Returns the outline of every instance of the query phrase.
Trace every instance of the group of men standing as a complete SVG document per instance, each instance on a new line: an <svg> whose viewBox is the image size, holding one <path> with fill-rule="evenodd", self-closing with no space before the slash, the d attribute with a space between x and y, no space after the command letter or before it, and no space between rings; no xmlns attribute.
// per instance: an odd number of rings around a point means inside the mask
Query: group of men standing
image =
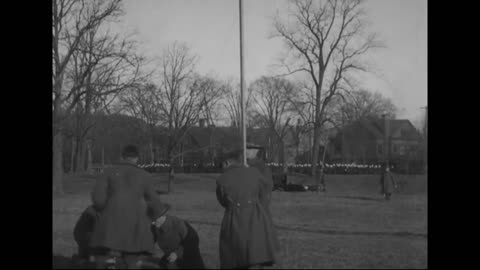
<svg viewBox="0 0 480 270"><path fill-rule="evenodd" d="M79 246L79 252L94 259L97 269L106 269L113 254L124 262L124 267L131 269L142 269L142 258L151 257L155 242L166 253L163 259L171 264L163 265L191 269L205 269L199 250L199 239L197 233L189 223L181 219L166 214L171 206L162 202L152 185L152 176L137 166L139 153L135 146L126 146L123 151L121 163L105 170L98 178L92 193L92 205L84 211L74 229L75 239ZM222 269L260 268L275 264L278 258L279 244L269 208L273 183L271 172L262 159L258 157L255 149L249 149L247 155L249 165L242 164L242 150L229 152L223 162L224 172L217 180L216 193L218 201L225 209L221 226L219 243L220 265Z"/></svg>

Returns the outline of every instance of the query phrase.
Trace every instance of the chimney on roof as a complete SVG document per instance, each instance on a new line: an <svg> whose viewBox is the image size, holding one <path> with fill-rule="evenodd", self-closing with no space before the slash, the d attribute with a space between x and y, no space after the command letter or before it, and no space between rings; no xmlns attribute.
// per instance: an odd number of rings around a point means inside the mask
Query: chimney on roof
<svg viewBox="0 0 480 270"><path fill-rule="evenodd" d="M202 128L206 127L205 126L205 119L201 118L199 121L199 126Z"/></svg>

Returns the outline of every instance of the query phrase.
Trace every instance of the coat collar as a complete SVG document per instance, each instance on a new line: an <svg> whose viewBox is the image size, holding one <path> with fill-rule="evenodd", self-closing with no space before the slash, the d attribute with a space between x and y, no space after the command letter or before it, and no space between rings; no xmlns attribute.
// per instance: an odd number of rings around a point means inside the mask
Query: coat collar
<svg viewBox="0 0 480 270"><path fill-rule="evenodd" d="M242 164L233 164L231 165L227 168L226 167L226 171L227 171L238 168L245 168L247 167Z"/></svg>
<svg viewBox="0 0 480 270"><path fill-rule="evenodd" d="M173 219L168 215L166 215L166 218L164 224L159 228L156 229L162 233L165 233L171 230L172 226Z"/></svg>

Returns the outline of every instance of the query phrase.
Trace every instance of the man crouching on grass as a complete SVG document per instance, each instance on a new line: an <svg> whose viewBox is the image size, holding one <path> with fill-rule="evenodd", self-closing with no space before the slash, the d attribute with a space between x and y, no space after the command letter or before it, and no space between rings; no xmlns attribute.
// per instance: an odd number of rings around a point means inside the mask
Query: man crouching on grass
<svg viewBox="0 0 480 270"><path fill-rule="evenodd" d="M74 229L74 239L77 244L78 248L78 253L76 258L78 258L77 264L88 263L94 263L94 250L89 247L90 240L95 227L95 225L98 221L100 214L92 206L88 206L82 213L79 219L76 223Z"/></svg>
<svg viewBox="0 0 480 270"><path fill-rule="evenodd" d="M205 269L204 263L199 250L199 238L197 233L193 227L187 222L177 217L165 214L170 207L169 205L166 210L161 213L155 212L157 208L151 208L152 213L152 217L159 217L154 219L151 227L155 241L158 246L163 251L164 255L161 259L160 264L168 269Z"/></svg>

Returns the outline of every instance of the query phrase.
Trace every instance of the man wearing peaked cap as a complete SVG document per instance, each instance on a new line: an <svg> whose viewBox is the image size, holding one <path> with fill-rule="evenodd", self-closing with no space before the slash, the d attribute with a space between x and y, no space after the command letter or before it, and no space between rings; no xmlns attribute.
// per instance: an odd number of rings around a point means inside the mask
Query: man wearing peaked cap
<svg viewBox="0 0 480 270"><path fill-rule="evenodd" d="M152 185L153 180L150 174L136 166L139 156L138 149L134 146L126 146L122 154L123 162L107 169L98 177L92 195L93 207L101 213L91 237L90 247L107 249L110 254L120 254L121 259L127 264L128 269L138 269L141 255L150 254L154 247L154 240L150 228L151 221L148 212L148 206L152 207L152 213L159 214L168 210L168 206L163 204ZM97 268L104 268L109 255L103 254L96 257Z"/></svg>

